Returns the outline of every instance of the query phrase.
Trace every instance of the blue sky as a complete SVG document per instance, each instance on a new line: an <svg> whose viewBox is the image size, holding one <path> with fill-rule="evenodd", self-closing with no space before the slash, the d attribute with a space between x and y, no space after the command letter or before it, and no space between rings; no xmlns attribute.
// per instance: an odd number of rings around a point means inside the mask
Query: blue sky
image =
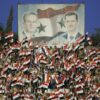
<svg viewBox="0 0 100 100"><path fill-rule="evenodd" d="M85 8L86 6L85 11L86 11L85 16L85 31L91 33L89 34L93 33L95 28L100 28L100 10L99 12L100 8L100 0L0 0L0 25L3 25L1 26L6 27L6 24L9 13L11 7L12 5L14 9L14 13L13 26L13 31L16 32L17 32L18 27L17 22L18 24L18 15L17 17L18 12L17 8L18 6L18 2L20 2L22 4L32 4L30 3L35 4L40 4L38 3L47 4L55 4L60 3L58 4L63 3L83 3L81 2L85 3Z"/></svg>

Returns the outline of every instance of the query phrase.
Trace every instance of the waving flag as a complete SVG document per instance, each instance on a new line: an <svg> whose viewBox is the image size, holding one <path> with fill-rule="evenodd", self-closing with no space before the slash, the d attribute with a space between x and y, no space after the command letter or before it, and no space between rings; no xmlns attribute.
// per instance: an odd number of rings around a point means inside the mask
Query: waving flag
<svg viewBox="0 0 100 100"><path fill-rule="evenodd" d="M13 100L15 100L19 98L20 96L20 94L19 93L15 93L14 95L13 93Z"/></svg>
<svg viewBox="0 0 100 100"><path fill-rule="evenodd" d="M80 44L81 43L85 41L85 36L83 35L79 37L76 41L76 43Z"/></svg>
<svg viewBox="0 0 100 100"><path fill-rule="evenodd" d="M21 56L25 56L26 52L25 54L25 50L20 50L19 53L20 58Z"/></svg>
<svg viewBox="0 0 100 100"><path fill-rule="evenodd" d="M25 99L23 100L34 100L34 99L33 95L25 93L26 94L24 94L21 96Z"/></svg>
<svg viewBox="0 0 100 100"><path fill-rule="evenodd" d="M25 84L21 81L17 81L11 84L12 87L17 86L23 86Z"/></svg>
<svg viewBox="0 0 100 100"><path fill-rule="evenodd" d="M50 50L49 50L48 46L44 46L42 49L45 55L46 53L47 56L51 54Z"/></svg>
<svg viewBox="0 0 100 100"><path fill-rule="evenodd" d="M91 49L90 51L89 49L88 56L89 57L93 55L96 54L96 50Z"/></svg>
<svg viewBox="0 0 100 100"><path fill-rule="evenodd" d="M38 87L41 88L48 89L49 83L48 82L44 82Z"/></svg>
<svg viewBox="0 0 100 100"><path fill-rule="evenodd" d="M10 32L6 34L5 39L13 38L14 37L14 33L12 32Z"/></svg>
<svg viewBox="0 0 100 100"><path fill-rule="evenodd" d="M55 100L56 97L56 100L57 100L58 97L54 94L56 93L51 93L47 100Z"/></svg>
<svg viewBox="0 0 100 100"><path fill-rule="evenodd" d="M23 65L26 65L30 63L30 58L24 58Z"/></svg>
<svg viewBox="0 0 100 100"><path fill-rule="evenodd" d="M84 93L83 88L80 87L75 89L77 94L81 94Z"/></svg>
<svg viewBox="0 0 100 100"><path fill-rule="evenodd" d="M13 50L20 50L20 44L14 43L9 47Z"/></svg>

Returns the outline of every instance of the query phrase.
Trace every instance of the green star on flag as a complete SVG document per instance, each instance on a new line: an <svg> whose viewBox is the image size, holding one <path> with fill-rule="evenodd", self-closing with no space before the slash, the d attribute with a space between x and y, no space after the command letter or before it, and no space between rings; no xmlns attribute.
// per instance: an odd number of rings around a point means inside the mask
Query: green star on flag
<svg viewBox="0 0 100 100"><path fill-rule="evenodd" d="M58 23L60 24L61 28L64 27L65 27L64 21L62 17L61 19Z"/></svg>
<svg viewBox="0 0 100 100"><path fill-rule="evenodd" d="M39 30L39 34L42 30L43 31L45 32L46 24L44 27L42 24L41 22L39 27L37 27Z"/></svg>

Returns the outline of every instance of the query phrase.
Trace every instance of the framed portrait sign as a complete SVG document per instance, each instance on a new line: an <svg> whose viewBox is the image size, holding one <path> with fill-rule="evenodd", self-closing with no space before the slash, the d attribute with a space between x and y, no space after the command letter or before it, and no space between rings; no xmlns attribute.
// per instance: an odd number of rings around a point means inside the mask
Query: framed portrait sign
<svg viewBox="0 0 100 100"><path fill-rule="evenodd" d="M45 43L49 45L55 45L55 44L60 46L66 43L71 43L75 41L80 35L84 34L85 26L84 27L85 21L85 5L83 4L19 4L18 7L18 36L20 41L21 41L25 38L29 39L33 39L33 42L41 43Z"/></svg>

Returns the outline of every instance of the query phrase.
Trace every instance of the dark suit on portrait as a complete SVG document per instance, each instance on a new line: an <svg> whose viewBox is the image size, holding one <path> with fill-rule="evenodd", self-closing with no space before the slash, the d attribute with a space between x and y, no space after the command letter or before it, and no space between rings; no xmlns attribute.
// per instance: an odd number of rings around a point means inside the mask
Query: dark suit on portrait
<svg viewBox="0 0 100 100"><path fill-rule="evenodd" d="M60 43L63 44L68 42L68 38L70 42L74 41L79 37L82 35L78 32L75 36L73 36L69 35L66 31L66 33L64 32L60 32L54 36L50 39L49 44L53 44L52 43L57 41L60 46Z"/></svg>

